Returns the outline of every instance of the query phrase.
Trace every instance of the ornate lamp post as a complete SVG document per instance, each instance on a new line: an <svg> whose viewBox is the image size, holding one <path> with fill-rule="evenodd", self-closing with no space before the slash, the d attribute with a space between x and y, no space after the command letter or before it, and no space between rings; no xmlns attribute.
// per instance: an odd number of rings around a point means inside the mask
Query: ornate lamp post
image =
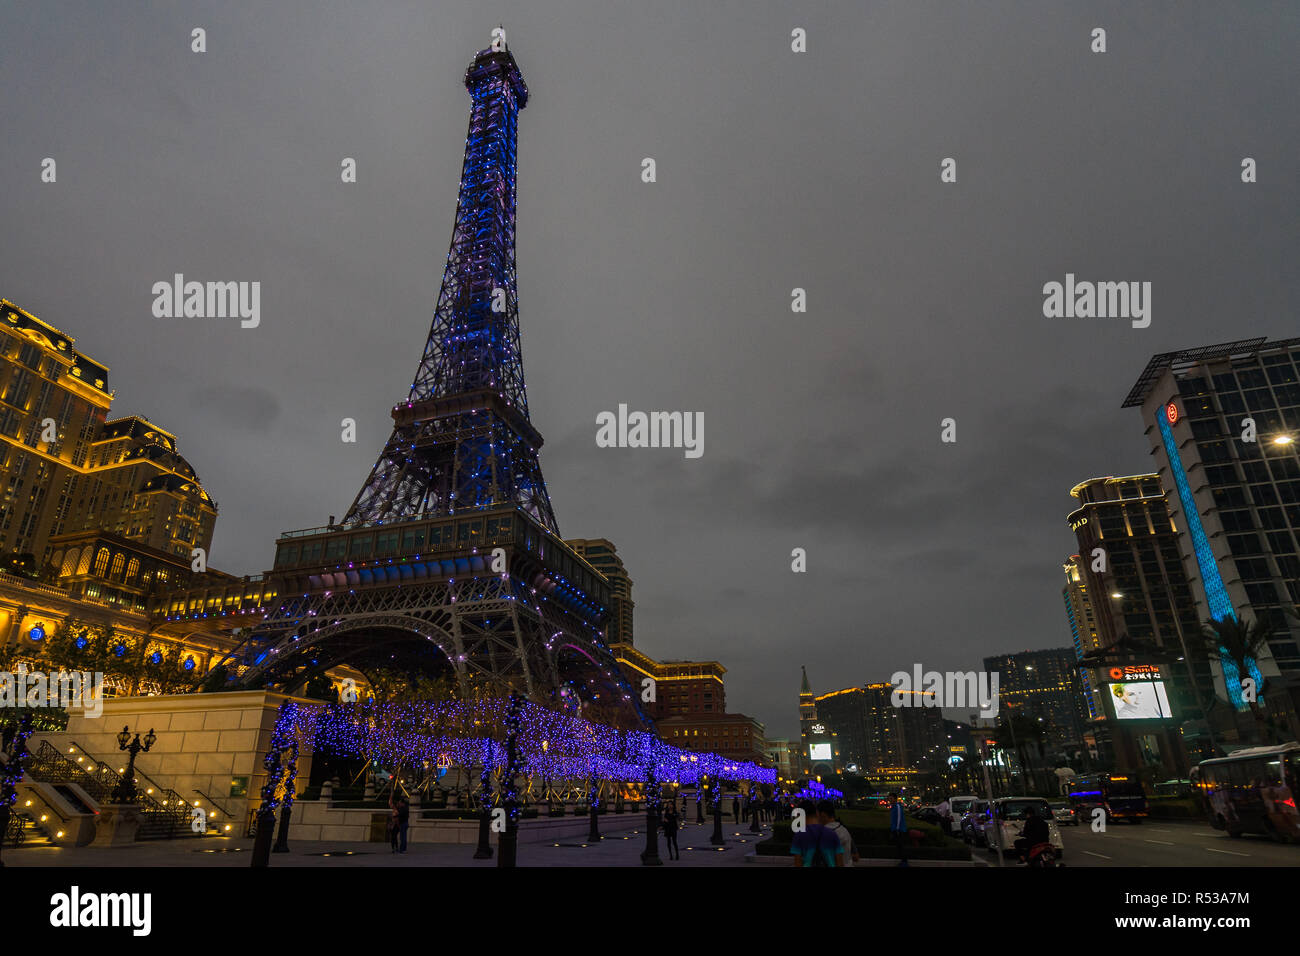
<svg viewBox="0 0 1300 956"><path fill-rule="evenodd" d="M156 741L156 736L152 727L142 741L140 735L136 733L133 740L129 726L124 726L123 731L116 736L120 750L129 754L128 764L125 775L113 792L113 801L120 804L135 804L137 795L134 778L134 764L137 754L141 752L148 752Z"/></svg>

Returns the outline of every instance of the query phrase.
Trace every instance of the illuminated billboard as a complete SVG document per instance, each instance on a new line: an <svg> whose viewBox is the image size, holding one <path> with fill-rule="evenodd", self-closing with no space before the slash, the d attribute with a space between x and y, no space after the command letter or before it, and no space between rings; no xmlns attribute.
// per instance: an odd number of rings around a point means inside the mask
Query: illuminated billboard
<svg viewBox="0 0 1300 956"><path fill-rule="evenodd" d="M1173 717L1162 675L1157 665L1127 665L1108 668L1108 694L1116 720L1137 720L1168 719Z"/></svg>
<svg viewBox="0 0 1300 956"><path fill-rule="evenodd" d="M813 761L829 761L833 760L833 754L832 745L828 743L817 743L809 746L810 758Z"/></svg>

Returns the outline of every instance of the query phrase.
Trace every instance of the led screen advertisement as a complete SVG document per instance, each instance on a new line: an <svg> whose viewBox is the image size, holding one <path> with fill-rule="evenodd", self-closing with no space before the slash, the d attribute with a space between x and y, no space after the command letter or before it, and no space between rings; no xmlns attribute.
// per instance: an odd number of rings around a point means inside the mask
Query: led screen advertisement
<svg viewBox="0 0 1300 956"><path fill-rule="evenodd" d="M829 761L833 759L832 745L827 742L809 745L810 759L814 761Z"/></svg>
<svg viewBox="0 0 1300 956"><path fill-rule="evenodd" d="M1173 716L1160 668L1154 665L1127 665L1108 668L1105 675L1108 679L1107 694L1116 720L1139 720L1168 719Z"/></svg>

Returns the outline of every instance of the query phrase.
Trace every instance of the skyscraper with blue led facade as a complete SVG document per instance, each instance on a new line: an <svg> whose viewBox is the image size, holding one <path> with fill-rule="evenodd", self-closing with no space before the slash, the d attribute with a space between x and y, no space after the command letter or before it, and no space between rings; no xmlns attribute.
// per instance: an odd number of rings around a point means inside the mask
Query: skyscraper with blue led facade
<svg viewBox="0 0 1300 956"><path fill-rule="evenodd" d="M1267 681L1262 696L1271 712L1287 711L1292 724L1300 691L1300 621L1293 617L1300 605L1300 337L1271 343L1262 337L1153 355L1123 405L1139 409L1179 538L1182 561L1196 597L1200 620L1231 618L1253 620L1276 628L1268 650L1251 670L1250 676ZM1236 691L1241 677L1230 659L1219 661L1220 691L1240 706Z"/></svg>

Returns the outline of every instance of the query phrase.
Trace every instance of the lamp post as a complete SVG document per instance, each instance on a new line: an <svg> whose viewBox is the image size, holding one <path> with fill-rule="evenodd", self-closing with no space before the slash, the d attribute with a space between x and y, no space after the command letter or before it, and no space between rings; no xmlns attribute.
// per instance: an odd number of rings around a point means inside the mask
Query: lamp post
<svg viewBox="0 0 1300 956"><path fill-rule="evenodd" d="M657 845L658 813L660 800L659 785L656 773L655 758L652 752L648 759L645 794L646 798L646 846L640 857L644 866L662 866L663 862L658 853Z"/></svg>
<svg viewBox="0 0 1300 956"><path fill-rule="evenodd" d="M722 830L722 798L723 788L721 778L715 776L714 786L711 795L711 808L713 819L713 831L710 842L715 846L721 846L724 842Z"/></svg>
<svg viewBox="0 0 1300 956"><path fill-rule="evenodd" d="M490 744L485 742L485 752L480 776L478 845L474 855L474 859L489 859L493 857L494 851L490 842L491 784Z"/></svg>
<svg viewBox="0 0 1300 956"><path fill-rule="evenodd" d="M511 692L506 718L506 744L505 767L502 779L502 800L506 816L504 830L499 834L497 867L514 868L517 864L518 816L520 812L517 785L517 777L521 771L519 764L519 736L521 728L524 697L517 692Z"/></svg>
<svg viewBox="0 0 1300 956"><path fill-rule="evenodd" d="M588 798L589 810L589 829L588 842L597 843L602 839L599 828L597 809L597 805L599 797L599 782L593 770L590 778Z"/></svg>
<svg viewBox="0 0 1300 956"><path fill-rule="evenodd" d="M120 804L135 804L137 795L134 779L134 765L137 754L141 752L148 752L156 741L156 736L152 727L142 741L140 735L136 733L133 740L129 726L124 726L123 731L117 735L118 748L129 755L128 764L125 775L113 792L113 802Z"/></svg>

